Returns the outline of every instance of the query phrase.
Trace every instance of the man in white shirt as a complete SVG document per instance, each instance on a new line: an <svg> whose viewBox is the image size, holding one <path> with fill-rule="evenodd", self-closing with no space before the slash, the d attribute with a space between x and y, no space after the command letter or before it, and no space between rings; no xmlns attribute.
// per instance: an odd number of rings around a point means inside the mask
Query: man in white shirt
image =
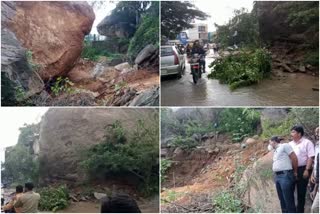
<svg viewBox="0 0 320 214"><path fill-rule="evenodd" d="M283 213L295 213L296 209L294 197L295 182L297 175L298 160L291 146L287 143L281 144L280 141L281 141L277 136L270 138L268 149L273 152L273 164L272 169L274 173L274 181L276 186L278 197L280 201L281 209Z"/></svg>

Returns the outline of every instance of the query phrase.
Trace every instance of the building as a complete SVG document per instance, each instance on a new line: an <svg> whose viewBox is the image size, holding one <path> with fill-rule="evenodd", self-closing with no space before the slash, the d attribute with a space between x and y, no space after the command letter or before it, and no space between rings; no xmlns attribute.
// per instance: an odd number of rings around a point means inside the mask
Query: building
<svg viewBox="0 0 320 214"><path fill-rule="evenodd" d="M208 41L208 26L207 24L197 23L193 23L193 28L187 30L189 40L191 41L196 40Z"/></svg>

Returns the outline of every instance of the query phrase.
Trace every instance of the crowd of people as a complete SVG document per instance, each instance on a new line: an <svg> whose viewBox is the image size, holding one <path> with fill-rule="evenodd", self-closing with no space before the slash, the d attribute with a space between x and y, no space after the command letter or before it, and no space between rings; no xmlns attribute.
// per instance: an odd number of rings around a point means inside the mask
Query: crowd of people
<svg viewBox="0 0 320 214"><path fill-rule="evenodd" d="M38 210L40 199L40 194L33 191L34 186L33 183L26 183L24 189L22 185L16 185L16 192L8 203L4 205L4 202L2 198L2 212L9 213L36 213L40 210ZM100 210L101 213L141 213L137 203L133 198L126 194L116 194L112 196L107 196L101 199L101 203Z"/></svg>
<svg viewBox="0 0 320 214"><path fill-rule="evenodd" d="M24 184L25 185L24 189L22 185L17 185L16 187L16 191L14 195L11 199L6 205L2 204L2 210L6 213L34 213L38 212L38 208L40 199L40 195L37 193L33 191L34 186L33 183L29 182ZM4 203L3 200L2 203Z"/></svg>
<svg viewBox="0 0 320 214"><path fill-rule="evenodd" d="M272 137L269 142L268 149L273 152L273 164L272 169L274 173L274 180L279 200L280 200L281 209L283 213L304 213L307 190L309 187L310 197L313 201L311 209L311 213L319 213L319 134L319 127L315 130L316 142L314 143L305 137L304 127L296 125L291 128L291 136L292 140L288 143L281 143L282 139L277 136ZM297 199L295 202L295 194Z"/></svg>

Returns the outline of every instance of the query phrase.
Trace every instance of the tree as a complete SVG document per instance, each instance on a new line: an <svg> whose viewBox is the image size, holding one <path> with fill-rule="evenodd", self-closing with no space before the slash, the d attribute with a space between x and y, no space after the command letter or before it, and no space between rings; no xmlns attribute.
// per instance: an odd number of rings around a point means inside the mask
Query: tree
<svg viewBox="0 0 320 214"><path fill-rule="evenodd" d="M209 15L197 9L194 5L189 2L171 1L161 1L161 35L165 37L170 39L174 39L181 31L185 29L192 28L192 24L190 24L194 19L205 20Z"/></svg>
<svg viewBox="0 0 320 214"><path fill-rule="evenodd" d="M6 182L23 183L30 181L37 183L38 179L38 171L39 165L38 161L34 156L33 145L37 138L39 133L39 124L26 124L19 129L20 133L17 145L10 148L6 148L5 161L2 165L2 179L6 181Z"/></svg>
<svg viewBox="0 0 320 214"><path fill-rule="evenodd" d="M214 24L217 29L216 38L216 42L220 43L224 47L234 45L234 44L248 46L258 46L259 37L258 34L258 23L254 13L249 13L244 7L238 10L234 10L234 15L230 21L225 25L220 25ZM237 36L233 36L235 32L237 32Z"/></svg>

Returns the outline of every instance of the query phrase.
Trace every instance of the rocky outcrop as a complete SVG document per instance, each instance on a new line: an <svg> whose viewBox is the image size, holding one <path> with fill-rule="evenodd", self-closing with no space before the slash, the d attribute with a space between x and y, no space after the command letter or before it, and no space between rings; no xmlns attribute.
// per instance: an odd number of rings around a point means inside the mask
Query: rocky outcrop
<svg viewBox="0 0 320 214"><path fill-rule="evenodd" d="M13 33L7 29L2 29L1 34L1 72L4 72L7 78L13 82L15 86L22 90L21 94L20 99L24 99L29 97L39 92L41 92L44 87L44 83L38 74L32 70L28 63L26 56L26 50L21 46ZM2 88L3 91L10 90L6 88Z"/></svg>
<svg viewBox="0 0 320 214"><path fill-rule="evenodd" d="M100 34L108 37L127 38L133 35L135 31L135 25L132 24L123 20L122 21L123 17L114 15L109 15L111 16L107 16L98 24L97 29L98 33Z"/></svg>
<svg viewBox="0 0 320 214"><path fill-rule="evenodd" d="M47 80L53 77L66 74L73 66L75 62L79 57L81 53L84 36L90 32L95 16L93 11L87 2L31 2L23 1L21 2L14 2L10 3L2 2L2 12L6 19L2 19L2 26L4 26L12 31L21 45L32 53L32 63L38 67L38 72L43 80Z"/></svg>
<svg viewBox="0 0 320 214"><path fill-rule="evenodd" d="M33 71L29 64L27 60L26 53L26 49L22 47L20 43L13 32L9 29L7 27L5 23L9 22L13 17L15 13L16 8L13 2L1 2L2 25L1 32L1 68L2 76L4 76L14 84L12 84L15 89L6 88L2 83L2 91L5 92L12 90L16 92L16 88L19 88L19 96L13 95L17 98L22 100L27 98L37 93L42 91L44 84L40 77L37 73ZM2 101L4 105L7 98L3 97Z"/></svg>
<svg viewBox="0 0 320 214"><path fill-rule="evenodd" d="M41 123L40 134L40 176L43 183L49 183L55 181L61 181L80 182L85 179L85 174L79 163L83 157L83 152L91 146L102 142L106 134L106 128L118 120L127 131L133 131L136 127L136 122L141 119L144 120L145 124L158 123L157 121L154 121L154 114L157 114L157 110L151 109L96 109L74 108L57 108L49 110L44 116Z"/></svg>
<svg viewBox="0 0 320 214"><path fill-rule="evenodd" d="M134 98L130 104L130 106L159 106L159 87L155 87L141 93L141 94Z"/></svg>
<svg viewBox="0 0 320 214"><path fill-rule="evenodd" d="M253 164L253 166L247 168L243 174L240 184L247 188L246 189L243 199L244 203L248 206L252 208L257 212L262 212L277 213L281 212L280 204L274 182L273 183L272 164L272 153L270 152L261 158Z"/></svg>
<svg viewBox="0 0 320 214"><path fill-rule="evenodd" d="M150 44L149 44L140 51L135 59L134 63L141 67L156 66L159 64L159 50L154 45Z"/></svg>

